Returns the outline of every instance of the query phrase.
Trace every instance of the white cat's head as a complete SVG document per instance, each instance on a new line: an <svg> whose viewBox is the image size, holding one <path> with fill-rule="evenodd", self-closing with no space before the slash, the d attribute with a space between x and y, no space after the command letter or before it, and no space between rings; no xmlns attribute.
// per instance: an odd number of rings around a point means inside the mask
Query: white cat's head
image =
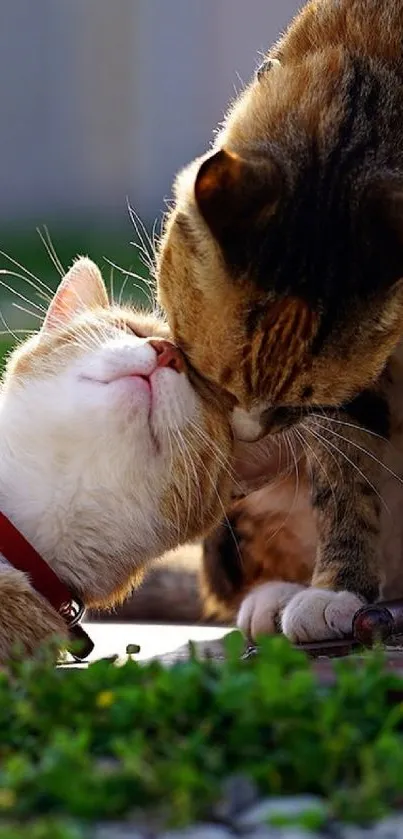
<svg viewBox="0 0 403 839"><path fill-rule="evenodd" d="M228 465L232 446L226 409L211 392L202 391L190 382L183 357L170 341L166 325L154 317L127 308L110 306L102 277L96 265L86 258L78 259L65 277L49 307L42 329L15 350L7 363L0 400L0 506L55 569L90 604L106 604L125 596L145 562L181 542L198 537L219 519L229 490Z"/></svg>

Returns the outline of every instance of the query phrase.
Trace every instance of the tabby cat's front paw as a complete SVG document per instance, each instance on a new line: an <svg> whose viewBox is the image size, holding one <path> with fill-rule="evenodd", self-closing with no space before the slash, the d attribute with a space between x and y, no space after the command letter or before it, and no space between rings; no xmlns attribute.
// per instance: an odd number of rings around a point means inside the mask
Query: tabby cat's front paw
<svg viewBox="0 0 403 839"><path fill-rule="evenodd" d="M237 619L237 625L250 640L255 639L258 634L272 634L280 631L280 620L282 612L288 602L297 595L297 592L305 592L304 587L298 584L283 582L272 582L263 584L255 588L246 596L241 605Z"/></svg>
<svg viewBox="0 0 403 839"><path fill-rule="evenodd" d="M363 601L354 594L347 591L336 592L312 587L296 594L289 602L283 612L281 623L283 633L293 642L310 642L342 637L351 633L354 614L363 606Z"/></svg>

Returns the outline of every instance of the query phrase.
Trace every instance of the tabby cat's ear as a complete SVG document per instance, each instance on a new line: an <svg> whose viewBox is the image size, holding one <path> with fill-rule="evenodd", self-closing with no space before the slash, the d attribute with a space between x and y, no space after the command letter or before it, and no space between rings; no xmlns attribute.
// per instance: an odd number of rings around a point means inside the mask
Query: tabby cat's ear
<svg viewBox="0 0 403 839"><path fill-rule="evenodd" d="M199 211L218 242L223 245L252 226L269 218L275 213L281 194L281 177L277 166L266 158L245 159L236 154L225 149L222 149L202 162L195 180L195 197Z"/></svg>
<svg viewBox="0 0 403 839"><path fill-rule="evenodd" d="M42 333L48 333L69 323L74 316L89 309L104 308L109 306L107 291L100 271L96 264L86 257L79 257L73 264L63 279L50 304L42 328Z"/></svg>

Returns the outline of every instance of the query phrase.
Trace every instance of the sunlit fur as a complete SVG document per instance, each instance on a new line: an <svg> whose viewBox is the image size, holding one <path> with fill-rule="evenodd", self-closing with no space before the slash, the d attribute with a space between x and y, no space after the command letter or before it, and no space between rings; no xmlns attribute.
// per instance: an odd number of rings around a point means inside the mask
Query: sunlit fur
<svg viewBox="0 0 403 839"><path fill-rule="evenodd" d="M403 146L401 137L403 0L342 0L336 4L320 0L308 3L284 37L270 53L282 62L251 82L234 103L214 141L213 151L194 162L178 176L175 189L176 203L166 225L159 256L159 297L167 312L174 335L198 370L231 392L243 408L265 408L280 405L340 405L375 380L400 337L403 306L401 275L403 244L399 233L403 190Z"/></svg>
<svg viewBox="0 0 403 839"><path fill-rule="evenodd" d="M157 365L156 341L167 338L168 330L163 322L129 308L110 306L100 272L90 260L81 257L71 268L49 306L42 329L14 350L7 363L0 395L0 507L62 579L88 606L107 607L121 601L141 579L146 563L179 543L201 536L222 517L229 493L231 437L224 404L204 388L199 394L184 371ZM0 661L6 660L12 645L19 641L29 653L49 634L63 632L63 624L49 604L33 590L27 577L9 566L4 558L0 560ZM149 385L137 376L148 376Z"/></svg>
<svg viewBox="0 0 403 839"><path fill-rule="evenodd" d="M312 582L325 590L333 604L335 593L345 592L348 619L323 621L323 595L317 591L320 617L312 631L336 635L351 625L351 606L378 598L385 573L383 547L388 532L398 530L396 565L402 561L399 505L385 496L398 497L399 480L392 477L388 469L401 474L400 454L392 454L388 441L401 450L399 398L403 326L403 0L310 0L272 50L261 71L232 104L209 152L186 168L176 180L174 206L167 219L158 257L159 299L167 313L173 335L196 370L233 397L234 425L238 437L248 441L298 424L312 485L311 497L317 522L318 537ZM299 616L306 596L306 613L315 614L314 592L307 592L297 601ZM298 640L308 634L300 617L301 635L287 615L282 624ZM391 507L394 511L391 526L385 514Z"/></svg>

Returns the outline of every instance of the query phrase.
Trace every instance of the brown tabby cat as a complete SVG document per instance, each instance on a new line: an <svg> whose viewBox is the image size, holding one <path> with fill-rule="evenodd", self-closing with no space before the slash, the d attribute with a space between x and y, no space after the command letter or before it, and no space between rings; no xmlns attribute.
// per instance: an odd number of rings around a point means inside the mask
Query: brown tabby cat
<svg viewBox="0 0 403 839"><path fill-rule="evenodd" d="M317 539L311 587L295 595L266 593L266 616L262 622L271 632L276 614L282 612L282 630L293 639L330 637L350 631L353 612L363 602L375 600L382 594L403 592L400 480L393 473L403 474L402 407L403 360L403 0L315 0L309 1L271 52L253 80L231 108L211 150L184 170L176 181L176 203L168 219L159 254L159 298L166 311L173 334L192 366L233 398L235 432L244 440L296 427L305 458ZM256 588L251 610L262 609L262 593ZM250 629L250 618L240 623Z"/></svg>

